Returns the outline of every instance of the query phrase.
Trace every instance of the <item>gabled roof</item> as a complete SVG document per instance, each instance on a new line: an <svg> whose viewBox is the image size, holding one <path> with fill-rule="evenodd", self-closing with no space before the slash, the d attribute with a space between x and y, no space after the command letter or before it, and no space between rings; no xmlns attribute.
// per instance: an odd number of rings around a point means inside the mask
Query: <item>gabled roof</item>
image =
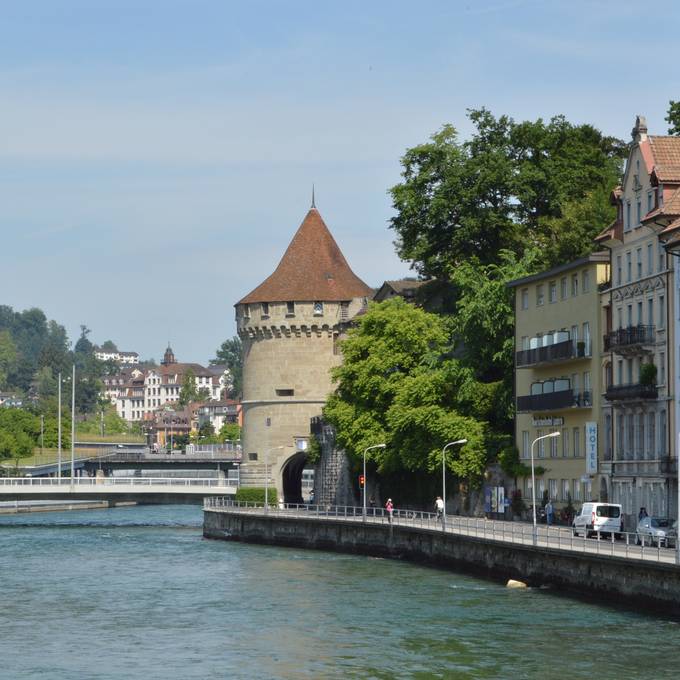
<svg viewBox="0 0 680 680"><path fill-rule="evenodd" d="M262 283L236 304L244 304L262 302L304 301L346 301L359 297L370 297L373 290L354 274L316 208L311 208L307 214L274 272Z"/></svg>
<svg viewBox="0 0 680 680"><path fill-rule="evenodd" d="M655 168L669 166L680 166L680 137L676 136L649 136L648 138L654 162Z"/></svg>

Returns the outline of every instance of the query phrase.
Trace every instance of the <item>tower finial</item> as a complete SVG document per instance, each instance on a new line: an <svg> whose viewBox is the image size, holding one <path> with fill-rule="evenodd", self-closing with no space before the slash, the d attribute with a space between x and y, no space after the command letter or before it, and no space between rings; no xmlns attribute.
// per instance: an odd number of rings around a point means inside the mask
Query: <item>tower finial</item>
<svg viewBox="0 0 680 680"><path fill-rule="evenodd" d="M315 187L313 182L312 191L312 196L311 209L316 209L315 200Z"/></svg>

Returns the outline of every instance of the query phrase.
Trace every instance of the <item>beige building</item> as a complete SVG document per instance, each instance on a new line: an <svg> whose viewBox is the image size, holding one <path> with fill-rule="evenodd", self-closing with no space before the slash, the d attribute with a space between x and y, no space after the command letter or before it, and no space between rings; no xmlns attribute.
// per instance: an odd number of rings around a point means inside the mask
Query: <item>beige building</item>
<svg viewBox="0 0 680 680"><path fill-rule="evenodd" d="M601 295L606 322L604 341L603 371L607 385L603 416L605 437L602 484L608 488L610 500L621 503L629 516L636 516L640 507L645 507L650 515L677 516L677 470L674 396L674 313L673 258L666 253L662 240L671 232L680 212L680 138L648 135L645 119L639 115L632 133L633 139L622 183L613 193L612 200L617 209L616 221L598 236L597 242L611 252L611 287Z"/></svg>
<svg viewBox="0 0 680 680"><path fill-rule="evenodd" d="M243 411L241 483L245 486L264 486L266 461L270 481L288 502L301 502L301 476L309 440L311 418L319 415L333 387L329 371L341 361L337 340L352 318L365 307L373 291L353 273L316 208L312 206L273 274L235 305L238 333L243 343Z"/></svg>
<svg viewBox="0 0 680 680"><path fill-rule="evenodd" d="M565 506L570 498L576 507L597 493L598 463L602 442L599 419L602 388L598 340L601 330L598 286L609 280L609 259L607 253L597 253L570 263L508 283L515 290L516 324L516 426L515 441L523 463L530 465L532 443L539 437L558 430L561 436L537 442L534 447L535 464L546 471L536 478L536 500L540 503L546 490L556 509ZM532 503L531 477L523 480L522 495L527 503Z"/></svg>

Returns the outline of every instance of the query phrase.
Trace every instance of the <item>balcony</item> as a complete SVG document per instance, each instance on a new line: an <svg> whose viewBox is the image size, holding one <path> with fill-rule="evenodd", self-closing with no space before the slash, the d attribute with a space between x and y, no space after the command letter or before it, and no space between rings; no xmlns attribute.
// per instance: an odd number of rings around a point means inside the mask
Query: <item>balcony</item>
<svg viewBox="0 0 680 680"><path fill-rule="evenodd" d="M622 355L637 354L646 351L651 351L651 346L655 341L655 326L651 325L639 325L633 326L623 327L610 332L604 336L604 350L614 352Z"/></svg>
<svg viewBox="0 0 680 680"><path fill-rule="evenodd" d="M572 340L568 339L563 341L548 345L520 351L516 352L516 365L518 368L563 361L575 358L581 358L586 356L585 348L585 343L580 342L575 345Z"/></svg>
<svg viewBox="0 0 680 680"><path fill-rule="evenodd" d="M517 397L517 413L527 412L531 413L543 411L552 411L575 408L588 408L592 406L592 394L590 391L582 392L576 392L570 389L548 392Z"/></svg>
<svg viewBox="0 0 680 680"><path fill-rule="evenodd" d="M611 385L607 387L605 395L606 399L613 402L620 401L640 401L657 399L658 395L658 390L657 386L653 384L629 383L630 384Z"/></svg>

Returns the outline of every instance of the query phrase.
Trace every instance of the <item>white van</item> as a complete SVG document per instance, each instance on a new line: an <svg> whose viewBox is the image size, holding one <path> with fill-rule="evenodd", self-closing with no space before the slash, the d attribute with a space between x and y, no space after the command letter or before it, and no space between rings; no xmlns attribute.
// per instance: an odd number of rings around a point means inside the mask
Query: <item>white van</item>
<svg viewBox="0 0 680 680"><path fill-rule="evenodd" d="M622 506L618 504L614 504L598 502L587 502L582 505L580 513L573 519L573 534L576 536L582 533L589 537L599 532L604 535L619 534L623 532L623 525Z"/></svg>

